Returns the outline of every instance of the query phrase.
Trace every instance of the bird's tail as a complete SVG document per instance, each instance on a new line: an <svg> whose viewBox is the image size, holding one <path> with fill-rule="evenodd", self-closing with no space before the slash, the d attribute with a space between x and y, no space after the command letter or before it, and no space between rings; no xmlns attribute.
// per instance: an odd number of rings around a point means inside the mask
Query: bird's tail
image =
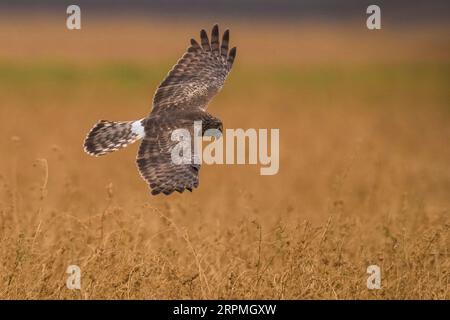
<svg viewBox="0 0 450 320"><path fill-rule="evenodd" d="M87 136L84 143L84 149L87 154L94 156L100 156L120 149L144 137L145 133L144 128L144 119L134 121L123 121L119 122L102 120L97 123L90 131Z"/></svg>

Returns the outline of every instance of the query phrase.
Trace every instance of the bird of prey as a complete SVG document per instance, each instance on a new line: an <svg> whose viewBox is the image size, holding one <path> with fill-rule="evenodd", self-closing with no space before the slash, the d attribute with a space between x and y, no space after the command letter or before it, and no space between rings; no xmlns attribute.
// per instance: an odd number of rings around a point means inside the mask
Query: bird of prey
<svg viewBox="0 0 450 320"><path fill-rule="evenodd" d="M217 24L213 26L210 41L205 30L201 30L200 35L201 40L200 45L195 39L191 39L189 47L182 57L170 71L157 89L153 99L153 108L148 117L134 121L112 121L100 120L89 132L84 143L85 152L93 156L101 156L125 147L130 144L142 139L137 156L137 165L141 176L148 183L153 195L162 193L168 195L175 191L182 193L186 189L190 191L199 186L199 173L200 165L194 162L177 164L173 163L171 156L171 151L178 142L171 139L172 131L178 129L187 129L193 137L193 127L194 121L202 121L202 135L206 130L213 129L222 130L222 121L206 111L209 102L223 87L225 80L231 69L236 55L236 46L229 50L229 30L225 31L220 42L219 37L219 29Z"/></svg>

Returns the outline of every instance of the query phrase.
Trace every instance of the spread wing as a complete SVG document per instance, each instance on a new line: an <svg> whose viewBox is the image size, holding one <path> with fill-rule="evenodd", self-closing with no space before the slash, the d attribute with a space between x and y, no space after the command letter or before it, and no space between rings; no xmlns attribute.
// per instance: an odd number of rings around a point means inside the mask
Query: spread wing
<svg viewBox="0 0 450 320"><path fill-rule="evenodd" d="M172 159L172 152L176 146L180 142L176 140L172 141L172 132L177 129L186 129L191 138L194 134L193 125L194 120L185 118L172 120L166 114L157 119L158 125L156 122L147 124L145 129L146 133L144 138L141 143L138 153L137 160L138 169L142 177L149 185L152 190L153 195L163 193L167 195L172 193L173 191L182 192L186 189L190 191L199 186L199 177L198 173L201 166L194 161L193 137L191 140L191 153L181 154L183 157L187 157L190 163L175 163Z"/></svg>
<svg viewBox="0 0 450 320"><path fill-rule="evenodd" d="M219 41L219 32L218 25L213 26L210 43L206 31L202 30L200 34L201 38L201 46L193 39L191 39L191 45L183 56L172 69L157 89L153 101L153 106L152 115L171 110L173 108L176 110L182 109L197 108L206 109L208 103L213 97L222 87L226 78L232 67L236 54L236 48L234 47L228 52L229 34L228 29L224 32L221 44Z"/></svg>

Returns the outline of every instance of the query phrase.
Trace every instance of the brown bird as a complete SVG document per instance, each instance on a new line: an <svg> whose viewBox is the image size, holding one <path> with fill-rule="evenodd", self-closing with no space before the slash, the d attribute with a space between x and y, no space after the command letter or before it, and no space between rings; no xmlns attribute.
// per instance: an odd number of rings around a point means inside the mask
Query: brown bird
<svg viewBox="0 0 450 320"><path fill-rule="evenodd" d="M95 156L101 156L120 149L138 140L143 139L139 148L137 159L138 169L142 177L149 185L153 195L161 193L168 195L175 191L182 192L186 189L190 191L199 186L199 164L191 163L174 164L171 157L171 151L178 142L171 140L172 132L177 129L187 129L193 137L193 125L195 121L202 121L202 134L209 129L217 129L222 131L222 121L206 112L209 102L223 87L225 80L231 69L236 55L236 46L228 51L229 37L229 30L225 31L220 43L218 24L213 26L210 42L205 30L200 31L201 45L193 38L186 52L168 74L156 91L153 100L153 107L149 116L138 121L111 121L101 120L89 132L84 143L84 150L89 154Z"/></svg>

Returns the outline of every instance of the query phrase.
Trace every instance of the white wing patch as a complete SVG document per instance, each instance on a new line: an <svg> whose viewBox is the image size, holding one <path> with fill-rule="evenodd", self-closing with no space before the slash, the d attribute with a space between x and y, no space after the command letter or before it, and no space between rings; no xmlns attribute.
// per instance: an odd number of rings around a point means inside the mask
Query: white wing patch
<svg viewBox="0 0 450 320"><path fill-rule="evenodd" d="M132 124L132 125L131 129L133 133L137 135L137 139L142 139L145 135L145 131L144 127L142 123L143 119L137 121L134 121Z"/></svg>

